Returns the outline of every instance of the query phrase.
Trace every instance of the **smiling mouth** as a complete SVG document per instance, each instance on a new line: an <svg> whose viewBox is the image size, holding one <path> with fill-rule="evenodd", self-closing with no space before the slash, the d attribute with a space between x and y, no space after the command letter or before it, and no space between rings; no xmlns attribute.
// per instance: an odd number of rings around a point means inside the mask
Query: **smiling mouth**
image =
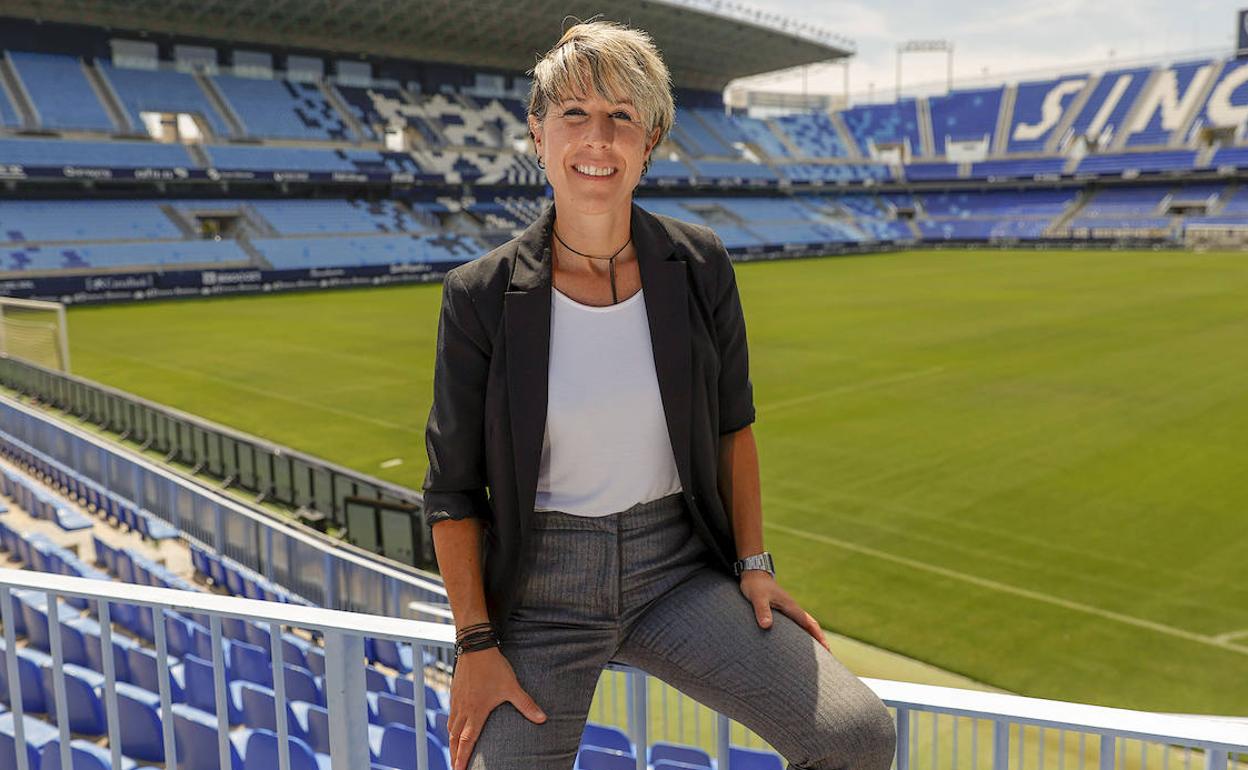
<svg viewBox="0 0 1248 770"><path fill-rule="evenodd" d="M573 169L582 175L600 178L613 176L616 172L616 168L612 167L595 166L586 164L574 164Z"/></svg>

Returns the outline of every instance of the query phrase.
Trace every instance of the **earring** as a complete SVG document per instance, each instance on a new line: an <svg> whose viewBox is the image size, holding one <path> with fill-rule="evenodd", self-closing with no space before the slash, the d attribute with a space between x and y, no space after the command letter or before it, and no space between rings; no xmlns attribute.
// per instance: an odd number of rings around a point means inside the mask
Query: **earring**
<svg viewBox="0 0 1248 770"><path fill-rule="evenodd" d="M650 166L651 161L648 157L643 165L643 171L642 176L647 176Z"/></svg>
<svg viewBox="0 0 1248 770"><path fill-rule="evenodd" d="M544 162L541 156L539 154L536 161L539 168L544 170L545 166Z"/></svg>

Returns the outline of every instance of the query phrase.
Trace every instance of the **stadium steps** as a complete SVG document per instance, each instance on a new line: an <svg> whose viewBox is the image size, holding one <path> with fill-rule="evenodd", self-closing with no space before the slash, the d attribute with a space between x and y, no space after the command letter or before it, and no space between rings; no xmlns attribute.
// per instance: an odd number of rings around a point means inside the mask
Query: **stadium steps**
<svg viewBox="0 0 1248 770"><path fill-rule="evenodd" d="M185 143L184 146L188 154L197 166L203 168L208 168L212 166L212 162L201 145L197 143Z"/></svg>
<svg viewBox="0 0 1248 770"><path fill-rule="evenodd" d="M1211 215L1221 215L1228 204L1232 199L1236 197L1242 185L1235 183L1231 183L1223 192L1215 206L1207 213Z"/></svg>
<svg viewBox="0 0 1248 770"><path fill-rule="evenodd" d="M233 137L241 137L246 135L246 128L241 118L229 103L213 81L198 70L191 74L206 96L209 102L217 112L225 121ZM211 133L211 126L206 126L207 130Z"/></svg>
<svg viewBox="0 0 1248 770"><path fill-rule="evenodd" d="M267 259L251 242L247 234L243 232L240 232L235 235L235 240L241 250L245 252L250 258L254 265L263 269L273 269L273 265Z"/></svg>
<svg viewBox="0 0 1248 770"><path fill-rule="evenodd" d="M84 60L82 66L88 82L111 120L120 134L132 134L136 131L131 124L127 111L122 107L120 100L111 83L104 74L93 62L89 63Z"/></svg>
<svg viewBox="0 0 1248 770"><path fill-rule="evenodd" d="M317 84L319 89L328 102L343 120L350 130L357 138L357 143L370 141L369 134L353 112L348 107L335 86L318 78Z"/></svg>
<svg viewBox="0 0 1248 770"><path fill-rule="evenodd" d="M1084 209L1096 193L1086 190L1080 190L1072 201L1063 212L1056 217L1044 231L1044 237L1059 237L1065 233L1070 222Z"/></svg>
<svg viewBox="0 0 1248 770"><path fill-rule="evenodd" d="M1082 112L1098 86L1103 76L1097 73L1089 78L1083 90L1071 101L1062 117L1051 133L1044 147L1044 155L1058 155L1064 145L1069 143L1073 137L1067 137L1075 120Z"/></svg>
<svg viewBox="0 0 1248 770"><path fill-rule="evenodd" d="M1221 149L1221 145L1216 143L1212 143L1200 149L1194 162L1194 169L1205 169L1209 168L1212 159L1219 149Z"/></svg>
<svg viewBox="0 0 1248 770"><path fill-rule="evenodd" d="M238 208L245 227L245 232L257 237L270 238L284 237L284 233L280 231L249 203L245 202Z"/></svg>
<svg viewBox="0 0 1248 770"><path fill-rule="evenodd" d="M38 112L7 51L0 61L0 85L5 90L9 102L17 112L25 129L34 129L38 127L40 122Z"/></svg>
<svg viewBox="0 0 1248 770"><path fill-rule="evenodd" d="M925 158L935 157L934 151L935 145L934 135L931 118L930 106L927 97L919 96L916 101L916 113L920 134L920 157Z"/></svg>
<svg viewBox="0 0 1248 770"><path fill-rule="evenodd" d="M189 217L176 207L170 204L161 204L158 207L174 224L186 239L196 239L200 237Z"/></svg>
<svg viewBox="0 0 1248 770"><path fill-rule="evenodd" d="M1017 97L1017 84L1011 83L1005 87L999 110L992 142L990 146L989 157L998 158L1004 157L1007 152Z"/></svg>
<svg viewBox="0 0 1248 770"><path fill-rule="evenodd" d="M1206 104L1210 95L1217 84L1226 65L1226 60L1218 59L1212 62L1212 69L1185 115L1169 138L1168 146L1177 147L1189 146L1186 140L1189 131Z"/></svg>
<svg viewBox="0 0 1248 770"><path fill-rule="evenodd" d="M1143 86L1137 95L1131 107L1115 130L1116 132L1105 152L1116 152L1124 150L1130 135L1129 128L1134 125L1139 113L1144 109L1144 105L1152 101L1149 97L1156 88L1165 68L1154 68L1150 72Z"/></svg>
<svg viewBox="0 0 1248 770"><path fill-rule="evenodd" d="M767 128L780 142L790 153L793 158L798 159L806 158L807 154L794 142L791 137L770 119L764 119L764 124Z"/></svg>
<svg viewBox="0 0 1248 770"><path fill-rule="evenodd" d="M829 114L829 118L837 133L842 143L846 148L850 158L854 160L862 160L866 159L863 149L859 146L851 131L850 132L844 121L840 111L834 111Z"/></svg>
<svg viewBox="0 0 1248 770"><path fill-rule="evenodd" d="M421 131L410 132L418 137L419 146L432 150L440 149L451 144L444 132L440 121L427 119L424 110L420 109L419 115L408 120L419 120L437 137L439 144L431 147ZM411 105L421 109L422 104L420 98L405 87L398 88L400 95Z"/></svg>

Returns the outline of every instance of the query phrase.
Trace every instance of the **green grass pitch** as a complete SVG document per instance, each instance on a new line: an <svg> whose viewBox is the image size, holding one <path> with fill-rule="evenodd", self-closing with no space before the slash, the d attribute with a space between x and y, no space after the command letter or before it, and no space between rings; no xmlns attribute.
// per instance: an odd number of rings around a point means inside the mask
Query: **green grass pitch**
<svg viewBox="0 0 1248 770"><path fill-rule="evenodd" d="M776 555L779 580L825 627L1025 695L1145 709L1248 715L1248 253L944 250L736 265L748 324L761 462L766 546ZM75 308L68 313L74 372L417 489L427 464L422 435L429 405L440 286L421 286Z"/></svg>

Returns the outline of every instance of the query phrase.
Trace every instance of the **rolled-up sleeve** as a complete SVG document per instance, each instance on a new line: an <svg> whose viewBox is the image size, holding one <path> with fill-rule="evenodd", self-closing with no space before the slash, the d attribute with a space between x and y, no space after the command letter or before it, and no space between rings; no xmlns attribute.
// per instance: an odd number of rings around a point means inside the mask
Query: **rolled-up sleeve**
<svg viewBox="0 0 1248 770"><path fill-rule="evenodd" d="M737 285L734 267L722 242L716 234L715 243L720 261L719 281L713 314L721 364L718 386L720 435L743 429L756 419L752 384L749 373L749 361L745 319Z"/></svg>
<svg viewBox="0 0 1248 770"><path fill-rule="evenodd" d="M423 486L425 519L430 527L443 520L475 517L488 520L492 516L486 494L484 423L485 390L492 346L460 278L451 270L444 279L438 328L432 402L425 434L428 468Z"/></svg>

